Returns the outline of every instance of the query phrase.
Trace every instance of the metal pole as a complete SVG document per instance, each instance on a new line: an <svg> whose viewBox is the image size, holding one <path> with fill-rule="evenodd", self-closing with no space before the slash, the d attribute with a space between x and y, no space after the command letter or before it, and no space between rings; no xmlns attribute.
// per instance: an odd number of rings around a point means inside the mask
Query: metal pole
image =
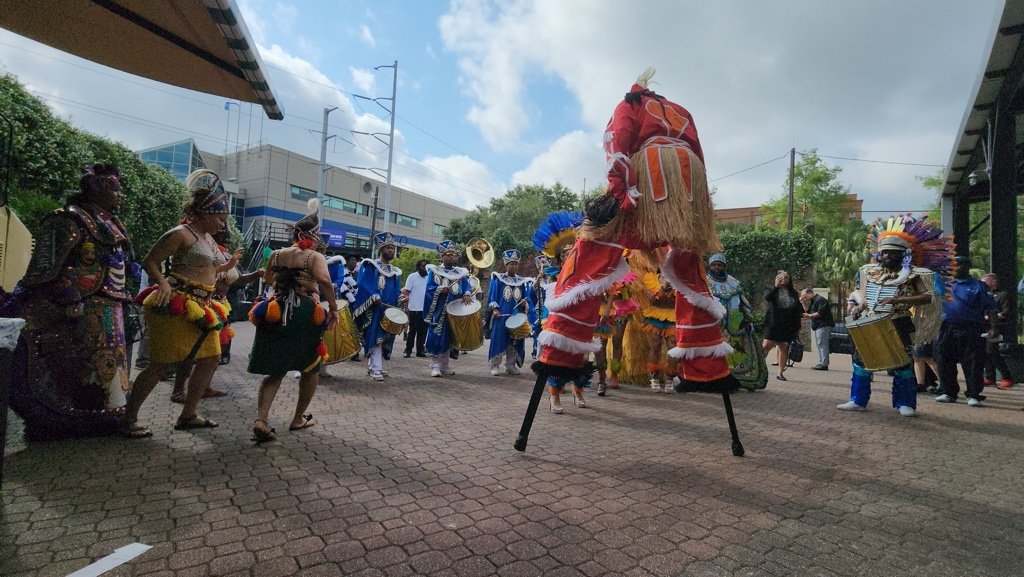
<svg viewBox="0 0 1024 577"><path fill-rule="evenodd" d="M328 140L334 136L328 136L328 118L330 113L338 107L325 107L323 112L322 131L319 172L318 179L317 197L320 205L318 209L318 217L323 224L324 205L326 182L326 177L327 165L326 161L327 145Z"/></svg>
<svg viewBox="0 0 1024 577"><path fill-rule="evenodd" d="M382 229L385 233L389 230L390 218L392 170L394 143L394 136L396 112L397 76L398 64L396 59L393 65L393 90L391 100L391 111L390 126L389 149L385 194L385 217Z"/></svg>
<svg viewBox="0 0 1024 577"><path fill-rule="evenodd" d="M790 159L789 180L788 202L787 221L787 230L793 230L794 198L795 174L795 147L791 149Z"/></svg>
<svg viewBox="0 0 1024 577"><path fill-rule="evenodd" d="M369 246L370 254L370 258L374 258L373 244L376 232L376 218L378 203L379 184L374 187L373 204L371 214L371 222Z"/></svg>

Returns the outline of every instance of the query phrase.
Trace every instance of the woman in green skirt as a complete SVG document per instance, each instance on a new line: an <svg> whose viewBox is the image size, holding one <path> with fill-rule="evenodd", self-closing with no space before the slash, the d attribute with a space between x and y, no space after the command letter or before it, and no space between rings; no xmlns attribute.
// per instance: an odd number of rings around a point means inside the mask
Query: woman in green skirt
<svg viewBox="0 0 1024 577"><path fill-rule="evenodd" d="M269 424L269 412L282 380L289 371L300 371L299 392L295 413L289 427L292 431L312 426L314 422L311 414L306 413L318 384L320 366L327 358L327 351L322 339L323 331L337 321L338 311L334 290L324 256L316 250L322 248L315 198L310 203L311 214L296 222L292 230L293 246L272 252L264 280L273 287L272 295L254 304L248 317L257 328L247 369L250 373L266 375L262 382L258 398L258 415L253 426L253 440L260 443L276 439L276 432ZM326 295L330 311L326 313L320 304L320 294Z"/></svg>

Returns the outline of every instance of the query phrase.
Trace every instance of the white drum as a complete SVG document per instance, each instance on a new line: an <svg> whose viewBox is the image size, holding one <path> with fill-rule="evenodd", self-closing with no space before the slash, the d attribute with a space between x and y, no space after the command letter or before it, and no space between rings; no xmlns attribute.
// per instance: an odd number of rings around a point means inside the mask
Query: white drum
<svg viewBox="0 0 1024 577"><path fill-rule="evenodd" d="M530 335L532 331L527 315L523 313L516 313L509 316L504 326L509 333L511 339L516 340L524 339Z"/></svg>
<svg viewBox="0 0 1024 577"><path fill-rule="evenodd" d="M388 307L384 312L381 318L381 328L386 332L394 335L398 335L402 333L404 329L408 324L408 316L400 309L396 307Z"/></svg>

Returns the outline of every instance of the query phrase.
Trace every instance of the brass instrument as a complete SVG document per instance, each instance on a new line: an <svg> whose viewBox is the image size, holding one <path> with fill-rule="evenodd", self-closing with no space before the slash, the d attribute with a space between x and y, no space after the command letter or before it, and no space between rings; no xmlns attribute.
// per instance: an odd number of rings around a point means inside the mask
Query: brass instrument
<svg viewBox="0 0 1024 577"><path fill-rule="evenodd" d="M493 265L495 258L495 253L492 245L485 239L477 237L470 240L465 251L467 259L471 265L470 272L471 281L474 285L474 292L479 292L481 288L479 275L481 271L489 268Z"/></svg>

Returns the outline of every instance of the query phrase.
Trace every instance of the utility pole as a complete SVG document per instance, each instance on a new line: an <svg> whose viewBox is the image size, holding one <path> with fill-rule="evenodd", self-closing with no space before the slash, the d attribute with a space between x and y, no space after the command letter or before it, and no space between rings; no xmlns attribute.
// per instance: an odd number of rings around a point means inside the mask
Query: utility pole
<svg viewBox="0 0 1024 577"><path fill-rule="evenodd" d="M335 135L328 135L328 118L330 113L338 108L336 107L325 107L323 113L319 174L318 180L317 197L319 202L318 217L322 224L324 220L326 177L326 173L328 169L326 161L327 145L328 140Z"/></svg>
<svg viewBox="0 0 1024 577"><path fill-rule="evenodd" d="M394 138L396 111L397 81L398 64L396 59L392 65L388 66L378 66L377 69L391 67L393 68L393 88L391 100L389 150L385 194L384 221L382 231L387 232L389 228L390 220L391 192Z"/></svg>
<svg viewBox="0 0 1024 577"><path fill-rule="evenodd" d="M793 230L794 210L794 197L795 175L795 147L791 149L790 157L789 180L788 200L787 223L787 230Z"/></svg>
<svg viewBox="0 0 1024 577"><path fill-rule="evenodd" d="M369 243L370 255L371 259L373 256L373 244L376 233L376 217L378 205L379 185L373 185L369 182L364 182L362 189L364 193L369 193L372 187L373 191L373 199L371 216L370 239Z"/></svg>

